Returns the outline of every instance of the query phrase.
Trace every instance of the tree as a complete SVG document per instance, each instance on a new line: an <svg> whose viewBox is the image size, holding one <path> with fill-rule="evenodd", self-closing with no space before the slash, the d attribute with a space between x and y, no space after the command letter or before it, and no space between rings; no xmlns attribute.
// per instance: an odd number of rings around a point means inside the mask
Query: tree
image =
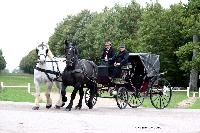
<svg viewBox="0 0 200 133"><path fill-rule="evenodd" d="M1 49L0 50L0 71L4 69L5 69L6 65L6 61L3 55L3 53Z"/></svg>
<svg viewBox="0 0 200 133"><path fill-rule="evenodd" d="M133 49L133 44L137 44L136 34L138 29L138 23L142 13L139 3L138 5L135 1L131 1L133 2L127 6L123 7L119 5L115 5L114 7L110 9L106 7L103 12L99 13L91 13L87 10L82 11L78 14L73 16L69 16L57 25L55 32L50 38L49 41L50 48L53 48L56 56L63 55L64 51L63 46L66 39L75 41L79 52L79 56L82 58L91 59L98 62L101 51L104 44L106 40L111 40L116 48L120 43L126 43L127 48L136 50L135 46Z"/></svg>
<svg viewBox="0 0 200 133"><path fill-rule="evenodd" d="M167 77L170 82L174 85L182 86L184 85L185 86L182 81L183 77L187 76L188 75L184 75L183 71L180 70L178 66L179 66L175 52L179 47L183 45L183 42L185 42L185 40L181 31L183 29L183 25L181 22L181 20L184 15L184 8L182 4L172 5L169 9L165 9L158 3L154 3L156 4L148 4L144 11L142 15L142 20L139 25L140 27L138 31L138 35L140 40L140 44L143 48L147 48L144 51L154 53L160 55L161 69L161 71L167 71Z"/></svg>
<svg viewBox="0 0 200 133"><path fill-rule="evenodd" d="M147 7L141 9L140 5L133 0L131 3L125 6L115 5L114 7L110 8L105 7L104 11L99 13L95 12L91 13L90 11L86 10L81 11L79 14L67 16L63 21L58 24L53 35L49 39L49 45L55 55L60 56L64 54L64 41L67 40L75 41L78 49L80 58L89 58L97 62L99 61L103 45L106 40L111 40L113 44L113 47L118 48L119 43L125 43L130 52L148 52L160 55L161 71L167 71L167 78L173 85L180 86L188 86L186 79L188 79L188 74L190 73L184 71L185 67L190 68L189 62L181 57L186 57L182 54L191 53L191 49L199 45L190 45L182 46L191 40L190 32L200 27L198 22L193 23L195 17L199 21L199 16L193 15L198 13L198 5L200 5L197 0L193 0L193 4L191 4L192 0L189 1L189 5L183 5L182 3L171 5L169 9L165 9L158 3L154 3L147 4ZM198 60L194 60L191 65L198 64ZM186 58L188 59L191 57L187 55ZM183 51L187 48L188 46L188 51ZM194 31L198 33L199 29ZM194 9L190 7L196 7ZM198 68L200 65L196 65Z"/></svg>
<svg viewBox="0 0 200 133"><path fill-rule="evenodd" d="M182 32L188 39L187 43L184 43L184 45L178 49L176 53L179 58L179 62L181 63L181 69L186 71L189 72L191 71L190 80L190 88L194 90L197 90L197 83L198 77L197 73L199 70L200 59L200 55L198 54L197 54L200 48L200 43L192 42L192 37L195 36L193 37L200 35L200 1L198 0L189 0L187 5L185 5L185 16L182 20L184 27L182 31ZM193 54L193 58L192 56Z"/></svg>
<svg viewBox="0 0 200 133"><path fill-rule="evenodd" d="M29 54L22 58L21 62L20 60L20 65L19 66L21 71L22 69L24 71L24 73L28 73L33 74L35 65L36 65L37 60L37 56L35 50L33 50L29 52Z"/></svg>

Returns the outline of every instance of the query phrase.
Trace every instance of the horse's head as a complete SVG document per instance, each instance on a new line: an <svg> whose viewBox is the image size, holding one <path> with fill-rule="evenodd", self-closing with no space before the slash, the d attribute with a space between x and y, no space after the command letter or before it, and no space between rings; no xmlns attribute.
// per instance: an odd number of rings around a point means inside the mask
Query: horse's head
<svg viewBox="0 0 200 133"><path fill-rule="evenodd" d="M38 62L43 65L46 61L46 59L48 52L48 48L49 50L48 46L42 43L43 44L38 45L36 49L36 53L38 57Z"/></svg>
<svg viewBox="0 0 200 133"><path fill-rule="evenodd" d="M65 41L65 52L66 62L67 66L73 66L77 60L77 50L74 43L73 42L69 42Z"/></svg>

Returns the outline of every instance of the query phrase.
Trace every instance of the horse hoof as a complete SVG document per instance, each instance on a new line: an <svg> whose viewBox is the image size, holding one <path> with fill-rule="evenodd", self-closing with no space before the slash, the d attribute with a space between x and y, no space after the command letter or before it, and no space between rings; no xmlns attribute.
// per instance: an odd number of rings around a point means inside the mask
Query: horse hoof
<svg viewBox="0 0 200 133"><path fill-rule="evenodd" d="M61 107L63 107L65 104L66 103L62 103Z"/></svg>
<svg viewBox="0 0 200 133"><path fill-rule="evenodd" d="M90 109L94 108L93 107L93 104L89 102L87 105L89 108Z"/></svg>
<svg viewBox="0 0 200 133"><path fill-rule="evenodd" d="M60 109L61 107L62 106L55 105L55 109Z"/></svg>
<svg viewBox="0 0 200 133"><path fill-rule="evenodd" d="M39 107L37 106L35 106L31 109L34 110L39 110Z"/></svg>
<svg viewBox="0 0 200 133"><path fill-rule="evenodd" d="M75 105L75 110L78 109L80 110L82 107L81 105L77 105L76 107Z"/></svg>
<svg viewBox="0 0 200 133"><path fill-rule="evenodd" d="M52 105L46 105L47 110L48 109L52 107Z"/></svg>
<svg viewBox="0 0 200 133"><path fill-rule="evenodd" d="M71 108L67 108L66 106L65 111L71 111Z"/></svg>

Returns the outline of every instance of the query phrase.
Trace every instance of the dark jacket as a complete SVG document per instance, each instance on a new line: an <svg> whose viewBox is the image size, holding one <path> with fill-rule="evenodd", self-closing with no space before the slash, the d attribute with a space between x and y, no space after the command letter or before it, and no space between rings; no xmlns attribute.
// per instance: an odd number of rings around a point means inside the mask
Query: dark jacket
<svg viewBox="0 0 200 133"><path fill-rule="evenodd" d="M115 61L118 63L120 63L120 67L128 63L129 52L126 50L122 51L124 52L118 52L120 53L116 56Z"/></svg>
<svg viewBox="0 0 200 133"><path fill-rule="evenodd" d="M112 60L115 55L115 52L114 48L111 47L108 51L105 47L103 50L103 52L101 58L102 59L104 59L107 53L108 60Z"/></svg>

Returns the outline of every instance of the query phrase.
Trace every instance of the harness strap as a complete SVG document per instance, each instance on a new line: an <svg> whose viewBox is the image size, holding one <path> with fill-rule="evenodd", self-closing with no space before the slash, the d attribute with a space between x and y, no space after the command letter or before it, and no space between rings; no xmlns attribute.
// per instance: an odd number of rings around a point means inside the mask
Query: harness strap
<svg viewBox="0 0 200 133"><path fill-rule="evenodd" d="M43 72L47 75L48 78L51 82L57 80L60 76L62 74L60 72L55 72L56 71L46 70L46 69L42 69L43 68L35 67L36 70ZM53 74L56 75L56 78L55 79L50 78L49 74ZM48 74L48 73L50 73Z"/></svg>
<svg viewBox="0 0 200 133"><path fill-rule="evenodd" d="M80 64L82 68L84 76L89 80L95 83L96 83L96 81L94 75L91 77L88 76L85 69L84 64L81 62ZM92 65L94 69L95 69L94 65L91 63L93 62L91 62L87 60L86 60L88 63ZM94 71L95 73L95 70Z"/></svg>
<svg viewBox="0 0 200 133"><path fill-rule="evenodd" d="M96 83L95 77L89 77L86 72L84 65L80 60L78 60L78 64L80 64L81 68L82 69L76 69L71 71L72 74L77 73L81 73L89 80L95 83ZM93 64L92 66L94 67Z"/></svg>

